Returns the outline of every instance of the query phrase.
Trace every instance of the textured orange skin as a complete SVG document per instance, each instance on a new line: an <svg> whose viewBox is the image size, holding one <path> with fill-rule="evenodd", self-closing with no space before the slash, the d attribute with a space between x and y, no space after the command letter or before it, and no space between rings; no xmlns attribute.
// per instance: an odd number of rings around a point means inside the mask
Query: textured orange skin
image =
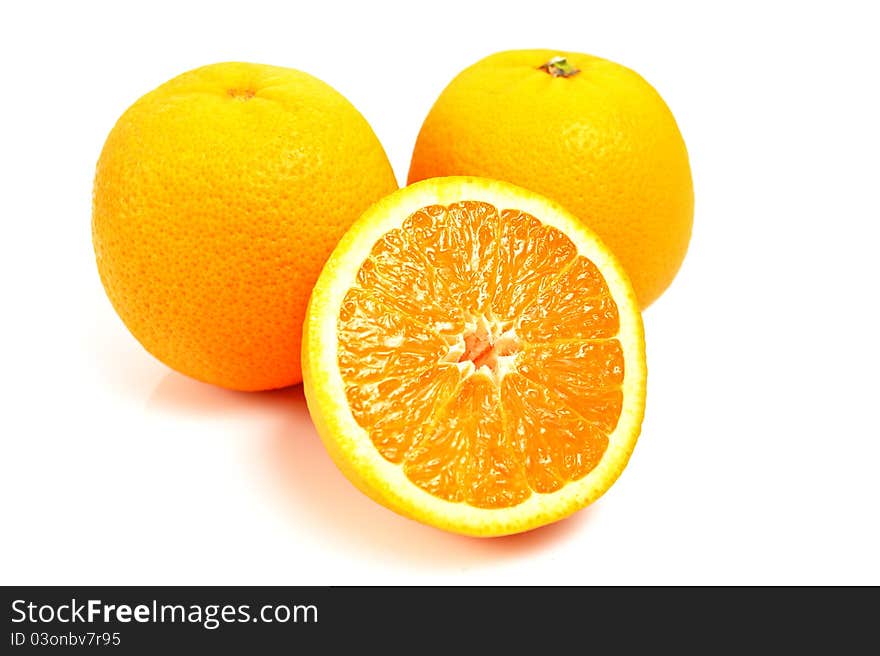
<svg viewBox="0 0 880 656"><path fill-rule="evenodd" d="M436 176L469 175L500 179L535 191L559 202L593 229L620 259L631 280L642 309L659 297L675 277L687 250L693 219L693 189L687 150L674 118L658 93L636 73L616 63L584 54L547 50L520 50L493 54L461 72L440 95L423 124L414 149L408 183ZM563 56L580 72L569 77L554 77L539 68L555 56Z"/></svg>
<svg viewBox="0 0 880 656"><path fill-rule="evenodd" d="M348 226L372 203L398 187L386 155L368 123L343 96L318 79L293 69L243 63L219 63L184 73L141 98L124 113L108 136L98 163L94 185L92 231L97 264L107 295L127 327L149 352L175 370L202 381L237 390L273 389L301 382L300 341L309 294L326 259Z"/></svg>

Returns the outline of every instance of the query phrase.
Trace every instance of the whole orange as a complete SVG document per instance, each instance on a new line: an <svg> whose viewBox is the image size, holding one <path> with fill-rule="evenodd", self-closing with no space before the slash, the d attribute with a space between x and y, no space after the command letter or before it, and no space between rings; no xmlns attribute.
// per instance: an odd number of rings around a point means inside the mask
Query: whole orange
<svg viewBox="0 0 880 656"><path fill-rule="evenodd" d="M409 173L409 183L436 176L471 175L505 180L555 199L597 232L622 262L643 309L661 295L677 273L687 250L693 219L693 187L687 151L675 119L659 94L637 73L621 65L590 55L549 50L518 50L493 54L461 72L444 90L428 114L416 142Z"/></svg>
<svg viewBox="0 0 880 656"><path fill-rule="evenodd" d="M398 187L386 154L366 120L343 96L322 81L298 70L248 63L218 63L184 73L142 97L124 113L110 133L100 155L94 183L92 233L99 274L111 302L129 330L149 352L175 370L202 381L237 390L265 390L301 382L300 350L302 327L310 291L327 257L350 224L372 203Z"/></svg>

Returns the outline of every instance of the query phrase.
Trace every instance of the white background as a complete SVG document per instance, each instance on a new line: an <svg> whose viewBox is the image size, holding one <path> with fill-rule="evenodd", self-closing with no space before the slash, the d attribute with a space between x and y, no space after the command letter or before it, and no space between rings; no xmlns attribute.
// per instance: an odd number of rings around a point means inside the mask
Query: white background
<svg viewBox="0 0 880 656"><path fill-rule="evenodd" d="M880 584L880 430L878 426L878 238L880 166L877 24L864 3L734 3L725 11L714 3L456 2L415 3L253 2L230 3L5 3L0 18L0 180L2 184L2 453L0 457L0 582L7 584ZM372 123L402 183L418 128L436 95L460 69L497 50L534 46L582 51L616 60L640 72L662 93L676 116L689 147L696 191L695 227L688 257L672 288L645 313L650 374L647 413L640 441L624 475L602 500L561 524L519 536L482 541L447 534L398 517L356 492L329 461L308 418L301 389L251 395L215 389L173 373L142 350L114 313L97 277L90 238L90 194L95 162L111 125L134 99L182 71L214 61L243 60L293 67L313 73L344 93Z"/></svg>

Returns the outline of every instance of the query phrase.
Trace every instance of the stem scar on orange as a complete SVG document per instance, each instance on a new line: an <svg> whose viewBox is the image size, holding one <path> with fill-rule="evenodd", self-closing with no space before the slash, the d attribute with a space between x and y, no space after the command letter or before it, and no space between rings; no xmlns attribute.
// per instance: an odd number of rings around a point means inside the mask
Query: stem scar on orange
<svg viewBox="0 0 880 656"><path fill-rule="evenodd" d="M107 294L126 326L148 351L173 369L199 380L238 390L264 390L301 382L301 330L310 291L326 258L347 228L369 205L398 187L384 151L366 120L342 95L320 80L296 70L248 63L219 63L184 73L142 97L123 114L109 135L99 159L94 183L92 233L98 269Z"/></svg>
<svg viewBox="0 0 880 656"><path fill-rule="evenodd" d="M304 331L303 352L305 392L312 418L334 461L349 479L370 497L403 515L450 531L479 536L495 536L523 531L563 518L601 496L620 475L636 443L644 411L646 371L642 322L634 292L618 260L589 229L555 202L507 183L475 178L450 177L427 180L399 190L371 207L349 230L329 258L312 292Z"/></svg>

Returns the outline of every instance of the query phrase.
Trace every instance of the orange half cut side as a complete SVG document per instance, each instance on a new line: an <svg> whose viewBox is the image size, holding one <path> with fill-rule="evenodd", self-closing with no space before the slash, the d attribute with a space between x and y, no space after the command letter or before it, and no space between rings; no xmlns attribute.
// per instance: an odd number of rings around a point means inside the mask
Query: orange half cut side
<svg viewBox="0 0 880 656"><path fill-rule="evenodd" d="M402 514L451 531L482 536L509 534L553 522L592 502L608 489L625 466L639 433L645 401L645 358L641 318L630 283L609 250L565 210L544 198L508 184L473 178L442 178L425 181L396 192L368 210L336 247L312 294L303 343L306 397L318 430L339 468L368 495Z"/></svg>

